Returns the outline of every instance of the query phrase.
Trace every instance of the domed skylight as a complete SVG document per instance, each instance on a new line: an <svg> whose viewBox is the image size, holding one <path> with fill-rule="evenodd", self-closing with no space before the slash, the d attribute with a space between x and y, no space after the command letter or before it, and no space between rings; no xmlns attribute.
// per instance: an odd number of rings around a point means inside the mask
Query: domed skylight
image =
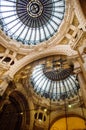
<svg viewBox="0 0 86 130"><path fill-rule="evenodd" d="M56 69L58 70L51 71L49 67L49 69L46 69L48 71L45 71L45 68L46 68L45 65L41 64L36 66L35 66L32 73L31 78L31 83L33 87L37 94L41 94L40 95L45 97L48 98L55 100L59 100L58 101L61 99L64 100L66 98L70 98L75 96L76 95L77 95L79 87L79 84L77 78L76 80L76 75L71 74L71 73L73 70L72 71L72 66L71 66L68 68L63 69L61 68Z"/></svg>
<svg viewBox="0 0 86 130"><path fill-rule="evenodd" d="M12 38L22 42L25 44L32 44L34 45L49 39L51 37L57 32L60 25L63 19L65 10L65 0L0 0L0 19L1 29L5 31L4 32Z"/></svg>

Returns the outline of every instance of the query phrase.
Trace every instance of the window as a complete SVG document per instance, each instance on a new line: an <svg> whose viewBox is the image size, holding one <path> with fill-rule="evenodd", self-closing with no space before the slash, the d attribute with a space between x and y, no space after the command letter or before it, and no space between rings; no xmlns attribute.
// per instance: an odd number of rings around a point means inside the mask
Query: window
<svg viewBox="0 0 86 130"><path fill-rule="evenodd" d="M35 45L39 43L49 39L51 37L57 32L60 25L63 19L65 10L65 1L63 0L30 0L32 1L26 0L1 0L0 3L0 24L2 31L3 29L5 33L13 39L15 39L18 41L20 41L25 44L31 44Z"/></svg>
<svg viewBox="0 0 86 130"><path fill-rule="evenodd" d="M69 98L68 99L72 97L74 97L74 95L77 95L79 87L79 85L78 81L76 77L76 75L71 74L71 69L68 73L68 69L61 70L61 69L57 71L57 75L59 74L60 76L59 78L58 76L54 75L57 77L53 78L55 77L52 78L52 74L50 78L50 72L48 77L48 74L46 77L46 75L43 70L44 70L44 65L42 64L39 65L35 66L32 73L31 78L31 83L33 87L37 94L41 94L39 95L46 97L44 98L49 98L55 100L53 101L57 100L59 101L60 99L64 100L65 98ZM64 71L65 73L62 72Z"/></svg>

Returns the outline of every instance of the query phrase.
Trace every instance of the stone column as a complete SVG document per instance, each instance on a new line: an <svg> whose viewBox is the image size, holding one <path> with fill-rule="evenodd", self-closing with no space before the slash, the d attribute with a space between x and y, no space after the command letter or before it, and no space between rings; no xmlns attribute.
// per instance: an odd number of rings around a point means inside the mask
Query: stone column
<svg viewBox="0 0 86 130"><path fill-rule="evenodd" d="M6 80L2 81L2 83L0 85L0 95L1 97L4 93L8 85L8 82Z"/></svg>
<svg viewBox="0 0 86 130"><path fill-rule="evenodd" d="M81 53L79 48L77 51L78 51L78 55L79 55L78 61L81 67L82 73L83 71L83 76L86 82L86 67L85 66L86 62L82 55L82 51ZM83 48L84 47L81 47L81 51Z"/></svg>
<svg viewBox="0 0 86 130"><path fill-rule="evenodd" d="M86 82L84 78L83 73L80 72L78 75L78 78L80 86L81 92L85 106L86 106Z"/></svg>
<svg viewBox="0 0 86 130"><path fill-rule="evenodd" d="M7 88L10 81L12 81L12 78L8 75L4 76L3 75L3 79L0 85L0 96L3 96L4 93Z"/></svg>

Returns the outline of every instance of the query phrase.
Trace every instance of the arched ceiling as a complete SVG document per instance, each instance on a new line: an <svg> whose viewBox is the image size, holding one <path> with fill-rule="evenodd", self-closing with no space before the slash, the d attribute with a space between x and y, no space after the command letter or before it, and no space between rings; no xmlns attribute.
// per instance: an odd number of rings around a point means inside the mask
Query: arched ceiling
<svg viewBox="0 0 86 130"><path fill-rule="evenodd" d="M50 16L48 20L48 21L51 26L51 24L49 20L53 18L57 13L58 12L62 14L62 24L59 31L58 29L58 31L57 35L54 35L52 39L54 40L49 39L49 42L45 42L45 43L41 45L41 44L35 47L31 45L32 46L27 46L25 42L25 46L24 46L19 42L14 41L16 40L9 40L4 33L1 32L4 31L4 26L2 23L3 21L6 22L8 21L4 20L4 17L1 17L1 26L2 31L0 31L1 37L0 41L3 46L7 49L2 53L1 51L1 59L2 67L4 62L5 62L8 68L7 67L7 71L4 75L2 79L7 78L7 81L14 77L15 74L26 65L33 61L42 58L40 57L45 57L54 54L60 54L62 53L64 55L73 56L78 55L77 51L73 50L77 45L84 32L83 33L83 29L79 28L79 21L77 16L76 18L76 13L73 11L75 11L73 7L74 6L74 2L61 0L59 3L59 1L55 1L51 9L52 1L52 0L48 3L49 5L49 12ZM41 1L38 0L34 1L34 0L27 2L29 1L24 1L22 0L22 3L20 0L15 2L16 1L6 0L2 0L1 3L1 9L2 15L6 14L5 18L8 19L9 19L9 15L7 17L7 13L8 14L12 13L12 11L7 11L7 8L4 6L6 6L10 9L9 10L15 9L17 17L16 19L19 18L21 19L20 12L24 13L21 11L22 6L25 6L26 12L28 16L29 17L33 19L35 18L37 20L38 17L42 17L40 16L43 15L43 8L46 9L47 3L48 1L46 0L45 2L41 0ZM40 26L36 25L36 21L31 23L32 24L31 26L28 22L27 23L28 19L25 24L24 23L24 21L21 23L25 26L23 27L28 26L32 28L44 27L45 22L48 22L46 21L42 22L38 22ZM19 28L20 27L18 27L13 34L15 34ZM19 36L23 33L25 34L22 28L22 31ZM59 11L56 11L57 8L56 7L60 7L60 9L58 8ZM5 24L6 25L12 22L11 21ZM55 19L54 23L58 21L58 20ZM7 5L4 3L8 1ZM13 27L18 24L12 25ZM30 33L32 36L33 29L32 32ZM25 36L23 40L25 40L26 36ZM58 43L63 45L57 45ZM42 1L43 3L45 5L42 5ZM36 7L34 11L34 6ZM65 9L65 12L60 12L63 11L64 11ZM48 29L48 25L46 24L47 25L47 29ZM53 8L55 7L55 11ZM38 7L41 6L41 8ZM10 8L11 6L12 8L12 9ZM26 33L28 31L27 29ZM35 38L34 42L36 40ZM52 14L53 16L50 15ZM54 26L53 24L52 27ZM9 58L9 63L8 61ZM63 37L63 41L62 39ZM54 44L54 48L53 46ZM5 52L5 56L4 54ZM11 63L12 61L12 65Z"/></svg>
<svg viewBox="0 0 86 130"><path fill-rule="evenodd" d="M35 92L40 95L46 97L44 98L49 98L53 100L59 100L57 101L63 100L67 98L69 99L75 95L77 95L79 87L79 86L76 75L73 74L74 66L71 62L71 64L68 64L68 62L65 56L64 57L62 56L52 56L54 57L50 57L52 58L50 59L46 57L44 61L44 64L43 61L42 61L41 65L39 61L38 65L34 66L32 70L32 74L31 74L29 82L30 80L32 87L33 87Z"/></svg>
<svg viewBox="0 0 86 130"><path fill-rule="evenodd" d="M55 62L53 63L57 63L57 68L53 69L53 71L50 71L44 73L43 70L42 65L46 62L47 56L51 56L51 59L53 59L53 55L57 55L55 56L58 57L58 55L66 55L70 57L76 65L75 72L78 73L82 71L80 65L78 61L79 56L77 52L77 48L81 45L82 47L83 42L86 43L84 39L86 39L85 24L85 19L82 14L83 14L81 8L79 8L82 7L84 13L85 9L84 4L85 0L83 0L83 2L80 1L81 5L81 7L79 3L79 0L64 0L50 0L45 0L45 2L42 0L32 0L28 2L27 0L15 0L17 1L11 0L1 0L3 7L5 10L2 9L3 15L6 14L5 20L0 16L1 23L0 24L0 60L0 95L2 96L9 86L10 81L11 81L15 82L16 86L15 88L11 86L10 85L9 95L10 91L15 91L16 88L28 97L26 98L31 100L33 104L38 105L38 101L40 106L45 106L49 108L49 111L52 107L52 110L57 110L57 106L61 106L58 108L60 108L65 104L64 102L66 98L67 103L79 103L79 98L77 94L79 89L79 85L78 82L77 77L73 70L71 72L70 67L71 68L69 64L65 64L70 68L57 69L61 67L61 63L59 62ZM13 10L17 9L16 15L17 13L17 15L16 19L20 18L20 21L14 20L16 22L11 29L15 29L13 33L7 32L10 30L6 28L4 29L5 25L9 25L12 21L5 23L6 22L6 17L10 20L7 15L12 13L12 8ZM21 25L25 25L23 26L17 26L17 28L14 28L17 24L17 22L21 22L21 16L20 12L21 12L23 16L23 12L20 5L24 5L23 6L27 5L27 10L25 6L24 10L31 19L31 25L28 21L28 18L24 16L27 20L22 22ZM49 14L48 20L44 15L45 20L43 22L41 18L37 24L37 19L43 15L43 9L45 6L46 16L48 12ZM59 16L54 19L56 15L57 10L58 10ZM43 56L45 60L42 62L39 58L43 58ZM28 25L31 30L26 29ZM17 38L14 34L18 32ZM33 79L33 83L31 85L31 78ZM38 71L36 67L40 66ZM46 4L42 6L42 2ZM9 9L9 11L7 11L7 10L7 5ZM30 31L30 35L29 36L28 31ZM31 106L32 110L35 108ZM54 1L53 3L53 7L52 6L52 1ZM35 36L36 34L41 36ZM29 37L29 39L26 39L26 37ZM25 42L25 45L21 44ZM28 44L32 44L29 47ZM34 46L34 44L37 44L37 46ZM48 93L48 97L46 93L46 91ZM53 8L54 6L55 7L55 11ZM53 68L52 65L50 69ZM44 78L42 83L42 78ZM63 83L64 85L66 87L63 87ZM51 105L51 101L53 99L52 103ZM49 60L48 64L51 61ZM75 63L78 62L78 65ZM2 6L0 6L1 10ZM46 7L48 7L47 9L46 11ZM57 25L57 21L59 22ZM46 22L46 26L44 25ZM25 41L29 40L29 42ZM53 75L52 77L54 71L54 77ZM58 90L57 92L57 88L59 88ZM31 122L32 124L32 120L31 118ZM18 41L14 40L17 39ZM35 73L35 75L32 74ZM16 3L16 8L15 6ZM37 28L39 27L40 29ZM49 29L50 26L50 31ZM59 81L54 81L57 80Z"/></svg>
<svg viewBox="0 0 86 130"><path fill-rule="evenodd" d="M0 5L1 6L0 11L1 16L0 17L0 22L2 30L4 30L5 33L13 39L15 39L24 43L25 44L32 44L34 45L47 40L57 33L60 25L61 24L64 17L65 9L65 0L59 0L61 1L55 0L48 0L50 1L44 0L46 1L40 0L35 0L27 1L29 0L24 1L16 0L18 1L12 0L14 1L6 0L1 0Z"/></svg>
<svg viewBox="0 0 86 130"><path fill-rule="evenodd" d="M16 82L20 82L25 86L23 86L27 91L29 97L29 93L33 93L32 99L35 101L34 97L37 96L38 101L39 100L41 96L41 100L46 99L47 102L49 98L52 102L56 103L54 104L56 105L58 101L59 105L61 101L63 105L64 103L65 98L71 102L77 99L77 97L79 90L79 85L76 74L72 71L74 71L74 66L72 62L69 62L71 61L67 59L67 56L61 55L52 55L54 56L49 56L38 60L33 62L32 63L25 66L17 73L15 74L14 81ZM35 103L37 103L36 101Z"/></svg>

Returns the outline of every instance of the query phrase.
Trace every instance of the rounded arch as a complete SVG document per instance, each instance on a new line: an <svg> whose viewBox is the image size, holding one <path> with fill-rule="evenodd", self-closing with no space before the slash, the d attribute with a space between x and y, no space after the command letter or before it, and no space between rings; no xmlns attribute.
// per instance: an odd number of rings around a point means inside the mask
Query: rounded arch
<svg viewBox="0 0 86 130"><path fill-rule="evenodd" d="M55 130L56 130L56 129L60 130L60 126L61 128L61 130L62 130L62 129L64 126L64 130L66 130L66 128L69 128L70 129L72 125L74 129L84 128L83 129L86 127L85 125L85 121L84 117L81 116L77 114L69 114L66 118L65 115L60 116L58 117L54 120L53 121L50 125L50 126L49 130L54 130L55 127ZM61 127L61 123L63 126L63 127ZM78 120L78 123L75 122L77 122L77 121ZM74 125L71 124L75 123L74 124ZM79 123L80 121L80 124L78 124ZM57 127L58 127L59 128L57 128Z"/></svg>
<svg viewBox="0 0 86 130"><path fill-rule="evenodd" d="M3 130L5 129L14 130L24 130L24 128L28 127L26 126L30 124L30 116L28 103L26 99L22 93L18 91L14 91L9 94L9 98L8 98L7 102L5 102L3 106L1 111L0 112L0 129L4 129Z"/></svg>
<svg viewBox="0 0 86 130"><path fill-rule="evenodd" d="M77 54L77 52L71 49L72 48L68 45L60 45L53 47L49 49L49 48L43 51L44 50L40 51L37 52L36 50L34 53L29 53L31 54L27 55L15 63L10 69L10 70L5 73L5 75L8 75L13 78L14 75L21 69L25 66L32 62L40 59L48 56L55 55L63 55L72 56L76 56Z"/></svg>
<svg viewBox="0 0 86 130"><path fill-rule="evenodd" d="M22 118L21 128L22 127L30 124L30 117L29 106L27 101L25 97L21 92L17 91L13 91L9 96L9 100L16 105L18 112L18 114L20 114Z"/></svg>

